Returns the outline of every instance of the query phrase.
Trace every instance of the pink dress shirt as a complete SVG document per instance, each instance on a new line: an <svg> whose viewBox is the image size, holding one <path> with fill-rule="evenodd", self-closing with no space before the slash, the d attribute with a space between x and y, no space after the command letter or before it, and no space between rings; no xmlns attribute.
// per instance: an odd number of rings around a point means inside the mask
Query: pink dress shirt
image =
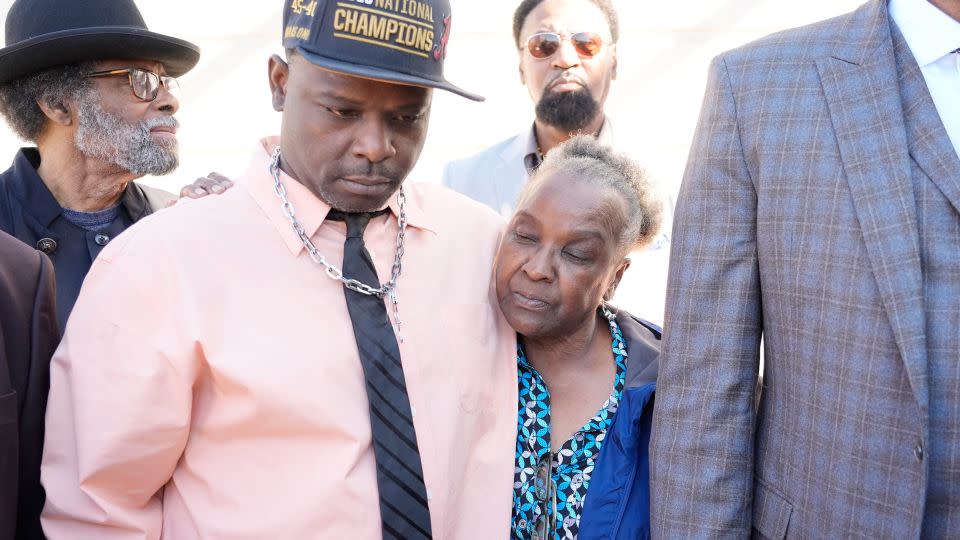
<svg viewBox="0 0 960 540"><path fill-rule="evenodd" d="M226 194L180 204L141 221L103 250L89 273L52 364L42 481L48 495L42 523L50 539L381 539L374 457L363 375L341 285L328 277L309 257L284 215L268 171L269 155L279 139L265 139L246 175ZM434 535L438 539L497 539L509 536L516 422L515 336L492 301L491 268L502 227L501 217L481 205L440 187L406 184L409 227L399 286L402 358L423 465ZM323 221L330 208L299 183L282 175L297 215L321 253L340 267L345 233L344 223ZM382 280L389 275L395 251L397 199L392 200L391 213L371 220L364 237Z"/></svg>

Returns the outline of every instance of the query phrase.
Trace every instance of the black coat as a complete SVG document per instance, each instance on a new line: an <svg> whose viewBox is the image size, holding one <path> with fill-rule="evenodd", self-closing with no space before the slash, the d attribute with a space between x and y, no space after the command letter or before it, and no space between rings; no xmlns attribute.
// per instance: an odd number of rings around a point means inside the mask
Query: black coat
<svg viewBox="0 0 960 540"><path fill-rule="evenodd" d="M24 148L17 154L12 166L0 175L0 230L13 236L30 246L44 251L52 260L57 277L57 317L59 328L63 329L79 293L81 285L94 259L108 242L135 222L163 207L175 197L171 194L130 182L120 201L124 210L111 226L101 231L89 231L75 225L63 217L62 208L37 174L41 156L35 148Z"/></svg>
<svg viewBox="0 0 960 540"><path fill-rule="evenodd" d="M39 518L44 502L44 492L40 484L40 468L44 436L44 419L49 380L49 361L59 341L56 319L54 271L47 257L6 234L0 233L0 540L26 540L43 539Z"/></svg>

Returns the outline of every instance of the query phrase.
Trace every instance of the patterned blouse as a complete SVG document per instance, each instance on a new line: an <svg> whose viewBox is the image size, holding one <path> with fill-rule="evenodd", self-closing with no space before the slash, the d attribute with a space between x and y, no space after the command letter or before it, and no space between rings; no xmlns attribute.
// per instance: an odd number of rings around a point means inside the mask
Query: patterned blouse
<svg viewBox="0 0 960 540"><path fill-rule="evenodd" d="M627 354L625 341L616 322L611 320L612 352L616 367L616 375L611 395L598 413L565 442L555 454L551 452L551 423L550 394L542 377L527 361L523 347L518 342L518 368L519 406L513 512L511 537L518 540L577 539L580 517L596 458L617 410L624 386Z"/></svg>

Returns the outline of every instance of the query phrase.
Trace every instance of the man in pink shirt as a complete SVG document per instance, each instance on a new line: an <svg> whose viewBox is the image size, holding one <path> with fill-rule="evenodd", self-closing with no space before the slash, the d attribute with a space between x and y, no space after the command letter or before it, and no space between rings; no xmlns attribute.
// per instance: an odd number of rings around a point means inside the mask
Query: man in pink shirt
<svg viewBox="0 0 960 540"><path fill-rule="evenodd" d="M508 534L516 422L515 337L491 300L490 272L502 225L495 212L441 187L401 184L424 146L433 87L473 97L445 81L441 71L451 23L449 1L365 2L284 1L284 59L274 55L268 62L274 109L283 112L281 136L262 140L246 173L227 194L178 205L143 221L106 247L92 267L52 365L42 480L48 494L42 524L52 539L426 538L467 539L505 538Z"/></svg>

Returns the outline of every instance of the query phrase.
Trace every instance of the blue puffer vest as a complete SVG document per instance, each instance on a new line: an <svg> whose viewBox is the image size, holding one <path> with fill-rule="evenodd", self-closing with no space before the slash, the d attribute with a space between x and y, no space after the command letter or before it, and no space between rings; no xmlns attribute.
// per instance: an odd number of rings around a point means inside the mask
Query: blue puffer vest
<svg viewBox="0 0 960 540"><path fill-rule="evenodd" d="M650 538L649 500L649 459L648 446L650 437L658 359L660 348L661 328L624 313L616 318L627 343L627 370L624 391L615 417L598 456L581 516L578 540L634 540Z"/></svg>

